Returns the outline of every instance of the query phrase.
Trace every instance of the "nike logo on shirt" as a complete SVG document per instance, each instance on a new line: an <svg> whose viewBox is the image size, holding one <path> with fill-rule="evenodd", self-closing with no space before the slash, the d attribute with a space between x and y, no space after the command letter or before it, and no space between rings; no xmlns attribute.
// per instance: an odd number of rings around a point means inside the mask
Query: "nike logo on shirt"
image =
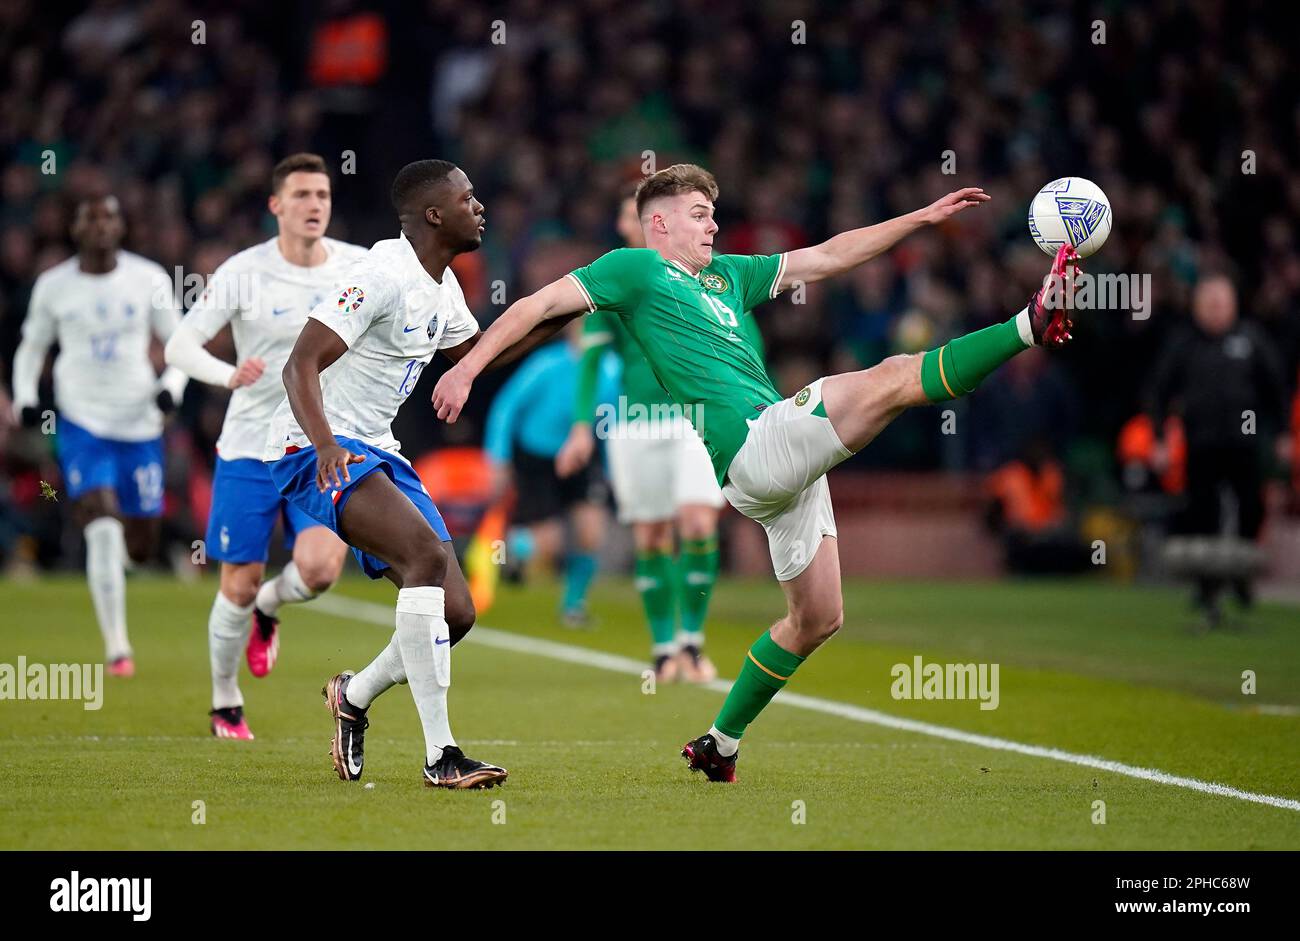
<svg viewBox="0 0 1300 941"><path fill-rule="evenodd" d="M447 638L439 638L435 639L435 645L441 645L445 644L449 642L449 637Z"/></svg>
<svg viewBox="0 0 1300 941"><path fill-rule="evenodd" d="M420 329L419 325L413 326L404 327L402 333L408 333Z"/></svg>

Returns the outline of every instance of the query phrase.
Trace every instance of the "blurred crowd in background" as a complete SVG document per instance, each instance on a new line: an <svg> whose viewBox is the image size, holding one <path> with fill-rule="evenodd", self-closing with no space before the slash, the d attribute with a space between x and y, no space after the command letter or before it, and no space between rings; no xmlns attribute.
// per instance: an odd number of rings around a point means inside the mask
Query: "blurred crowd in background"
<svg viewBox="0 0 1300 941"><path fill-rule="evenodd" d="M1015 313L1038 284L1048 263L1025 229L1028 201L1046 181L1070 174L1098 182L1114 205L1115 231L1086 270L1151 275L1149 317L1118 310L1079 313L1074 346L1062 355L1025 354L956 408L957 434L941 435L935 410L915 410L844 468L984 473L1050 464L1058 501L1112 503L1134 487L1174 488L1165 453L1147 482L1124 470L1154 450L1122 451L1143 432L1130 422L1150 407L1156 362L1189 323L1193 285L1211 271L1229 274L1240 314L1261 330L1280 381L1258 395L1261 473L1285 481L1300 347L1300 89L1286 4L1255 2L799 2L556 0L278 3L93 0L85 5L5 0L0 5L0 387L4 389L34 277L69 254L68 217L76 195L103 188L118 195L130 224L127 247L183 274L209 275L228 255L275 233L265 205L272 164L291 151L318 151L335 167L333 236L366 244L396 232L387 192L394 172L410 159L441 156L464 166L487 210L485 245L458 270L473 311L485 326L513 299L618 244L613 225L620 188L647 168L690 159L719 177L719 249L739 253L779 252L916 209L963 185L983 185L993 201L844 278L768 304L757 312L777 387L789 395L816 376L871 365L890 352L925 349ZM46 564L75 553L79 532L59 527L61 508L39 499L39 480L58 477L48 445L0 424L0 555L27 531ZM168 528L178 545L202 530L203 490L226 400L223 391L192 384L168 432ZM408 453L479 440L493 383L477 389L465 423L442 427L424 405L441 369L428 369L396 429Z"/></svg>

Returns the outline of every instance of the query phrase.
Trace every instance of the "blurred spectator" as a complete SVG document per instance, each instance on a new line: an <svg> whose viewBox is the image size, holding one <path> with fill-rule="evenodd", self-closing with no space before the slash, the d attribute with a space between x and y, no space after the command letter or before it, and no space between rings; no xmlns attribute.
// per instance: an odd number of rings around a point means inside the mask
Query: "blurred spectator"
<svg viewBox="0 0 1300 941"><path fill-rule="evenodd" d="M1286 398L1281 368L1266 337L1255 325L1238 320L1236 288L1226 274L1211 274L1197 282L1193 297L1194 326L1170 345L1156 367L1149 394L1148 410L1153 428L1163 428L1166 416L1175 409L1181 417L1186 443L1187 501L1180 530L1186 535L1217 536L1227 530L1230 522L1224 511L1221 490L1226 490L1235 500L1235 531L1243 540L1254 541L1258 537L1264 514L1263 494L1264 462L1273 449L1260 442L1272 442L1281 434ZM1218 582L1211 576L1199 577L1196 602L1216 621ZM1251 603L1250 583L1245 578L1235 580L1232 587L1243 604ZM1156 468L1163 469L1169 465L1166 444L1156 446Z"/></svg>

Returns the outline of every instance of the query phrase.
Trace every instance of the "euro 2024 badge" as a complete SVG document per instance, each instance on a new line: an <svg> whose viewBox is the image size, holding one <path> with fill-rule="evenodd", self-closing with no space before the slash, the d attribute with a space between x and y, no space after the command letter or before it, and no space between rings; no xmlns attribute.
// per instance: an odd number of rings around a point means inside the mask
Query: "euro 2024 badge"
<svg viewBox="0 0 1300 941"><path fill-rule="evenodd" d="M359 308L364 299L364 291L358 286L353 286L344 290L340 295L337 302L337 307L340 312L345 315Z"/></svg>

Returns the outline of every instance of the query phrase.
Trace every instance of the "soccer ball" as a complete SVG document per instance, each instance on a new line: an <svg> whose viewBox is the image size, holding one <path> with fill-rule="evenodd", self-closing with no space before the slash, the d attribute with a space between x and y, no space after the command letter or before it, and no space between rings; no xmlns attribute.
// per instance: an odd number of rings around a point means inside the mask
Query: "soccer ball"
<svg viewBox="0 0 1300 941"><path fill-rule="evenodd" d="M1047 184L1036 194L1029 207L1028 222L1031 235L1040 248L1049 255L1053 255L1064 242L1073 245L1081 257L1087 257L1099 250L1108 237L1112 224L1111 206L1104 192L1094 182L1078 177L1065 177Z"/></svg>

